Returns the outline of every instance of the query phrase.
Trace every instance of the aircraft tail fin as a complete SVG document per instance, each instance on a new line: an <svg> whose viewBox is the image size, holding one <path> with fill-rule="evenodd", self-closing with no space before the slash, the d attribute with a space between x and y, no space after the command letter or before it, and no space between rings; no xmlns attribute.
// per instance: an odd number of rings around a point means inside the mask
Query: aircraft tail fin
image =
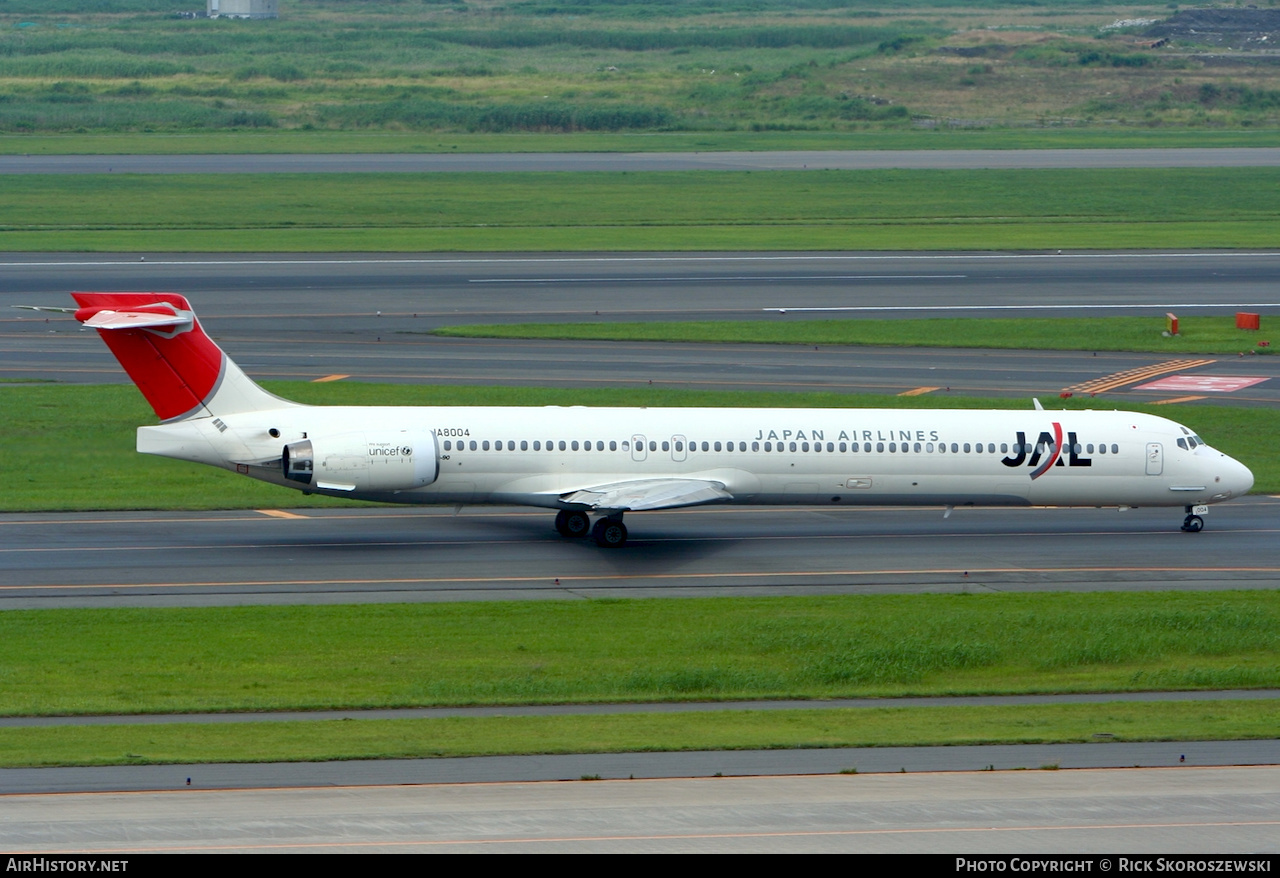
<svg viewBox="0 0 1280 878"><path fill-rule="evenodd" d="M83 324L96 330L163 422L202 417L275 409L296 405L269 393L256 384L206 335L184 296L170 293L117 293L77 292L71 294L80 307L74 316Z"/></svg>

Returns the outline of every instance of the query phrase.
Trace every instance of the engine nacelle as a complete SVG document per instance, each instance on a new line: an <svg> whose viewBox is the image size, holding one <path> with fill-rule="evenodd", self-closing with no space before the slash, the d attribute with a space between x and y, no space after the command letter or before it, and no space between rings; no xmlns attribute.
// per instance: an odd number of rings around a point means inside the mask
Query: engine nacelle
<svg viewBox="0 0 1280 878"><path fill-rule="evenodd" d="M286 478L320 490L397 492L422 487L435 482L439 472L439 456L435 435L429 430L385 430L381 431L361 431L310 438L286 445L283 450L283 473Z"/></svg>

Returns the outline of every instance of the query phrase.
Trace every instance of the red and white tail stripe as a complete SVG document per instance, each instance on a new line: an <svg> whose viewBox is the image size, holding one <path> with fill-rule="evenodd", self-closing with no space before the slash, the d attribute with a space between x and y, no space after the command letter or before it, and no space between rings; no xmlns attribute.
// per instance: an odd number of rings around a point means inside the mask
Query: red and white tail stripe
<svg viewBox="0 0 1280 878"><path fill-rule="evenodd" d="M71 294L80 306L75 315L82 324L95 328L162 421L282 408L293 404L272 395L250 380L205 333L185 297L170 293L114 293L78 292Z"/></svg>

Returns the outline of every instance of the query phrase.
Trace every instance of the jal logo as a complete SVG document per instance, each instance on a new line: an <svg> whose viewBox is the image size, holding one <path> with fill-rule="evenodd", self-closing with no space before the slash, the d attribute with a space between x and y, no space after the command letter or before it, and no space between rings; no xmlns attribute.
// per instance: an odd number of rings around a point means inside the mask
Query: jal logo
<svg viewBox="0 0 1280 878"><path fill-rule="evenodd" d="M1091 467L1091 458L1081 456L1078 452L1081 447L1074 431L1069 431L1064 446L1062 426L1058 423L1052 422L1053 432L1041 431L1034 444L1028 444L1025 431L1018 431L1012 454L1001 459L1001 463L1008 467L1031 467L1030 479L1034 480L1045 474L1053 466Z"/></svg>

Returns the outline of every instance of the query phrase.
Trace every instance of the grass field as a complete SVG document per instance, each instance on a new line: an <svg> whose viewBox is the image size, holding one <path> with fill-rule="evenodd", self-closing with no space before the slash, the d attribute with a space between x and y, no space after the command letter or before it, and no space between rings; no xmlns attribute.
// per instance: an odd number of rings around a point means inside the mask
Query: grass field
<svg viewBox="0 0 1280 878"><path fill-rule="evenodd" d="M1204 593L1108 592L1053 594L870 595L823 597L429 603L382 605L7 611L0 615L0 715L47 715L398 707L439 705L683 701L777 698L1187 690L1280 687L1280 595L1272 590Z"/></svg>
<svg viewBox="0 0 1280 878"><path fill-rule="evenodd" d="M278 21L183 20L175 14L200 8L186 0L5 0L0 7L0 132L20 140L51 134L299 133L586 134L705 132L727 143L761 134L794 135L790 149L828 133L896 132L925 143L938 131L1051 131L1056 129L1233 132L1248 136L1280 129L1280 78L1274 65L1247 62L1255 53L1238 50L1235 64L1215 63L1192 31L1156 49L1138 28L1113 27L1117 19L1165 19L1172 13L1166 4L1127 5L1085 1L1036 4L984 0L875 3L870 0L707 0L692 4L643 0L463 0L421 3L390 0L282 0Z"/></svg>
<svg viewBox="0 0 1280 878"><path fill-rule="evenodd" d="M155 175L16 175L0 191L0 250L394 251L499 250L1012 249L1154 247L1280 247L1280 206L1272 196L1273 169L1228 169L726 172L529 174Z"/></svg>
<svg viewBox="0 0 1280 878"><path fill-rule="evenodd" d="M1198 353L1234 354L1247 351L1265 355L1272 353L1268 334L1274 327L1270 314L1262 319L1265 331L1237 330L1234 317L1196 316L1179 318L1179 335L1167 337L1165 316L1063 319L924 319L902 320L846 319L811 320L779 314L774 321L587 323L467 325L435 329L434 335L466 337L828 345L853 345L1053 350L1147 351L1165 354Z"/></svg>
<svg viewBox="0 0 1280 878"><path fill-rule="evenodd" d="M1279 685L1280 596L1273 592L928 595L216 608L8 611L0 615L0 715L39 715L390 707L426 705L673 701L975 693L1156 691ZM0 728L0 765L117 764L431 757L494 754L1050 742L1106 740L1211 740L1273 737L1280 705L1265 701L924 708L886 701L884 708L567 716Z"/></svg>
<svg viewBox="0 0 1280 878"><path fill-rule="evenodd" d="M50 511L104 509L211 509L360 505L352 501L309 496L214 468L135 453L135 427L156 422L140 393L131 386L63 386L40 384L0 386L6 425L0 436L0 511ZM585 405L948 408L1014 408L1029 403L937 395L909 397L811 393L799 394L642 389L566 390L527 388L384 385L353 383L266 382L268 388L281 396L315 404L376 405ZM1210 444L1246 463L1255 474L1255 492L1280 492L1280 460L1273 437L1280 432L1280 412L1262 408L1184 405L1172 413L1167 406L1117 406L1176 419L1196 429ZM1096 408L1103 404L1097 399L1053 400L1049 408Z"/></svg>
<svg viewBox="0 0 1280 878"><path fill-rule="evenodd" d="M635 714L602 716L527 717L248 723L244 724L177 724L0 729L0 767L72 765L118 765L452 757L456 756L709 750L1122 741L1187 741L1264 739L1273 737L1280 715L1276 702L1228 702L1216 701L1026 707L947 708L894 708L847 710L724 711L693 714ZM1058 765L1030 765L1022 767L1054 770ZM855 761L843 770L856 773Z"/></svg>

